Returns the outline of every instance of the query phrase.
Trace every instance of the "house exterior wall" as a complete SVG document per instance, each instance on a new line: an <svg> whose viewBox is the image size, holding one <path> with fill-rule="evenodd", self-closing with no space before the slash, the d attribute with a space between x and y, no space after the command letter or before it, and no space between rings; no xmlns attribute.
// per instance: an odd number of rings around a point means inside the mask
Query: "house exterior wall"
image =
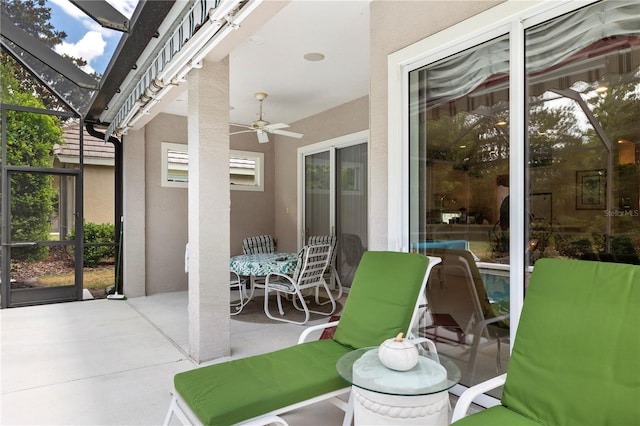
<svg viewBox="0 0 640 426"><path fill-rule="evenodd" d="M84 217L85 221L99 224L108 223L114 224L114 201L115 193L114 170L113 166L89 165L85 164L83 173L84 185Z"/></svg>
<svg viewBox="0 0 640 426"><path fill-rule="evenodd" d="M144 143L144 166L139 168L144 171L146 191L125 195L125 200L131 200L127 205L138 204L137 208L124 208L128 215L134 215L144 207L145 221L141 223L133 218L125 221L133 225L124 227L134 239L129 239L130 243L139 246L140 238L144 239L143 247L129 250L127 256L139 257L139 250L144 250L146 259L146 274L144 290L139 289L140 275L136 279L132 261L125 277L126 286L138 296L171 291L186 290L188 277L184 272L184 251L188 236L188 188L169 188L161 186L161 142L187 144L187 118L170 114L160 114L144 127L146 131L130 131L125 138L127 147L132 150L131 144ZM275 163L273 143L259 144L254 134L240 134L231 139L230 149L264 153L264 191L231 191L230 251L232 255L242 254L242 239L252 235L275 234L274 205L274 175ZM131 166L129 176L136 172L135 167ZM127 161L132 161L134 157L126 154ZM133 180L125 178L125 187ZM130 192L126 187L125 193Z"/></svg>
<svg viewBox="0 0 640 426"><path fill-rule="evenodd" d="M145 157L146 207L146 295L157 293L187 289L187 276L184 271L184 253L187 240L188 222L188 196L186 188L161 187L161 143L166 142L186 144L187 136L187 122L186 118L168 114L160 114L147 124L145 137L146 151Z"/></svg>
<svg viewBox="0 0 640 426"><path fill-rule="evenodd" d="M291 128L298 132L303 133L304 137L299 140L286 137L277 137L274 144L275 148L275 234L278 239L278 250L288 252L296 252L301 242L297 241L298 192L297 161L297 148L305 146L368 129L369 125L368 102L368 97L366 96L291 124Z"/></svg>
<svg viewBox="0 0 640 426"><path fill-rule="evenodd" d="M370 16L370 111L369 184L370 191L369 212L369 249L374 250L383 250L388 248L388 200L387 196L388 180L388 144L399 141L388 141L388 83L388 55L411 44L501 3L503 1L456 1L454 8L451 1L401 1L375 0L371 3Z"/></svg>
<svg viewBox="0 0 640 426"><path fill-rule="evenodd" d="M230 136L230 149L237 150L264 153L264 191L251 191L231 190L230 251L232 256L242 254L242 240L247 237L266 234L270 234L278 238L275 228L274 208L275 170L278 166L274 154L274 136L270 135L270 142L262 144L257 141L256 133L245 133ZM278 240L278 250L280 245Z"/></svg>

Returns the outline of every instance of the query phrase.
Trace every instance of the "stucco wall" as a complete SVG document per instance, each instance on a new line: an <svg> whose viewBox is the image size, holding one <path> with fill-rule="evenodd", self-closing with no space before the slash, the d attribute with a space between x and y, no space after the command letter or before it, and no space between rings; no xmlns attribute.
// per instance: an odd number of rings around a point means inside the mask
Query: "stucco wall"
<svg viewBox="0 0 640 426"><path fill-rule="evenodd" d="M291 130L305 134L301 140L285 137L276 137L275 145L275 230L278 241L278 250L293 252L297 250L299 243L297 239L298 192L297 161L297 149L302 146L309 145L368 129L369 125L368 101L366 96L291 124Z"/></svg>
<svg viewBox="0 0 640 426"><path fill-rule="evenodd" d="M375 0L371 2L370 17L370 142L369 152L370 176L369 227L369 248L373 250L386 249L388 236L387 229L388 216L387 211L387 170L388 130L387 61L388 55L448 27L494 6L503 1L403 1Z"/></svg>
<svg viewBox="0 0 640 426"><path fill-rule="evenodd" d="M114 174L114 170L113 166L89 165L85 164L83 176L84 182L84 217L85 221L101 224L102 223L114 224L114 195L115 191Z"/></svg>
<svg viewBox="0 0 640 426"><path fill-rule="evenodd" d="M242 254L242 240L247 237L266 234L270 234L277 238L275 231L274 206L274 171L276 167L274 155L274 136L269 134L270 142L262 144L258 141L255 133L245 133L230 136L230 149L264 153L264 191L247 191L231 190L231 196L230 245L231 255Z"/></svg>
<svg viewBox="0 0 640 426"><path fill-rule="evenodd" d="M187 188L170 188L161 186L161 143L166 142L187 144L187 123L186 118L168 114L160 114L146 126L146 154L145 158L146 168L145 178L146 184L146 290L148 294L187 289L187 276L184 271L184 251L187 240L188 222L187 218L188 208L187 204L188 198Z"/></svg>
<svg viewBox="0 0 640 426"><path fill-rule="evenodd" d="M146 271L146 294L183 290L187 289L187 276L184 272L184 249L188 236L188 190L184 188L169 188L161 186L161 142L187 144L187 121L185 117L168 114L160 114L146 126L146 151L145 160L146 208L145 239L147 266ZM230 249L232 255L242 253L241 241L248 236L264 234L275 234L274 205L274 174L275 164L273 143L259 144L254 134L242 134L231 137L230 149L264 153L264 191L231 191L231 210Z"/></svg>

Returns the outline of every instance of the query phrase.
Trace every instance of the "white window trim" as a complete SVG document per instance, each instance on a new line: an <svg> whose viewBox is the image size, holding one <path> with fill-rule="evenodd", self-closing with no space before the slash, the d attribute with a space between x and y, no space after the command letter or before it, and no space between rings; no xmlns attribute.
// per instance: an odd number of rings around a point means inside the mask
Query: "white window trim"
<svg viewBox="0 0 640 426"><path fill-rule="evenodd" d="M524 69L524 29L590 4L597 0L581 1L562 0L558 1L528 1L510 0L395 52L388 56L388 197L388 250L409 252L409 124L407 118L409 114L409 72L509 32L510 42L510 180L510 187L525 190L524 149L521 135L525 134L523 93L525 88ZM513 233L510 257L511 304L511 346L514 341L524 296L523 283L526 267L518 247L524 247L524 218L517 215L512 219L512 228L520 231ZM525 197L510 197L510 211L525 211ZM481 401L475 401L485 406L496 405L497 399L488 396ZM463 386L457 385L451 392L458 394L464 390Z"/></svg>
<svg viewBox="0 0 640 426"><path fill-rule="evenodd" d="M253 191L264 192L264 153L260 152L230 150L230 157L247 158L255 159L255 179L256 183L253 185L246 185L234 184L229 189L239 191Z"/></svg>
<svg viewBox="0 0 640 426"><path fill-rule="evenodd" d="M258 152L234 150L229 150L230 157L245 158L250 158L255 159L255 178L256 184L252 185L246 185L236 184L230 185L230 190L241 191L253 191L264 192L264 152ZM179 143L161 142L161 186L171 188L188 188L188 182L176 182L168 181L168 150L188 152L188 145Z"/></svg>
<svg viewBox="0 0 640 426"><path fill-rule="evenodd" d="M181 151L188 152L187 148L188 144L184 144L165 142L161 142L161 186L171 188L188 188L188 182L174 182L168 180L168 150L177 151Z"/></svg>

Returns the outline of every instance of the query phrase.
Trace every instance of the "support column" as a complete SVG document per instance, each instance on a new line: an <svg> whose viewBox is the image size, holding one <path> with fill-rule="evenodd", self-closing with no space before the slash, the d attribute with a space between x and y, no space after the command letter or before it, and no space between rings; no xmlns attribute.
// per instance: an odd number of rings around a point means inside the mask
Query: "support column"
<svg viewBox="0 0 640 426"><path fill-rule="evenodd" d="M146 149L145 130L143 128L137 131L131 130L123 139L123 156L128 160L124 162L123 178L124 182L123 189L124 232L123 237L123 253L127 254L121 258L123 273L124 294L129 298L139 297L147 295L146 286L146 208L145 197L139 194L146 194L146 163L145 159Z"/></svg>
<svg viewBox="0 0 640 426"><path fill-rule="evenodd" d="M229 165L229 66L227 57L218 62L204 62L203 68L192 70L188 76L188 144L189 166L188 209L189 265L188 297L189 333L189 354L198 363L230 355L229 274L230 242L230 188Z"/></svg>

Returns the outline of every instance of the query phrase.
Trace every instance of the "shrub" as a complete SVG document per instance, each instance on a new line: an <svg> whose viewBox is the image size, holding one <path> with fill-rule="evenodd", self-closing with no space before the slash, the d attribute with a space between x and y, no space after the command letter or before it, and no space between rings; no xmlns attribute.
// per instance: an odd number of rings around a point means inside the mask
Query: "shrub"
<svg viewBox="0 0 640 426"><path fill-rule="evenodd" d="M97 246L86 246L84 250L84 259L83 266L88 267L95 267L111 258L115 258L115 226L112 224L98 224L90 222L85 222L83 227L84 231L84 240L85 244L106 244ZM75 238L73 231L70 236L71 239Z"/></svg>

